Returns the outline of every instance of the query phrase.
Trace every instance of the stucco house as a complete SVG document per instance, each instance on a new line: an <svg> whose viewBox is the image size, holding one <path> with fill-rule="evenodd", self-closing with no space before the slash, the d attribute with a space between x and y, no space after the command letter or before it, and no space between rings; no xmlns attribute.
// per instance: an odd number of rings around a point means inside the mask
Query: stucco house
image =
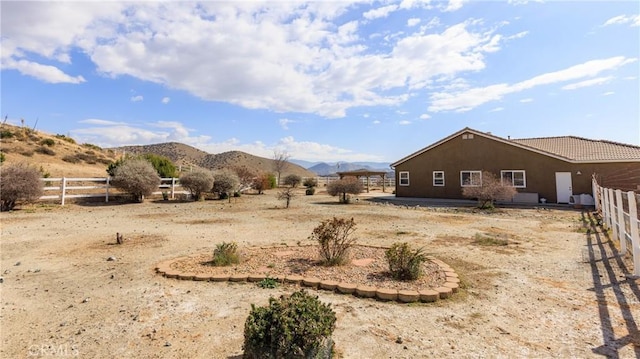
<svg viewBox="0 0 640 359"><path fill-rule="evenodd" d="M465 128L391 164L395 171L397 197L412 197L462 199L462 187L481 185L483 171L493 172L503 182L515 186L518 192L513 202L537 202L543 199L549 203L569 203L572 195L592 194L592 175L596 175L601 185L606 187L627 190L640 190L640 147L603 140L594 140L571 136L516 139L504 138L469 128Z"/></svg>

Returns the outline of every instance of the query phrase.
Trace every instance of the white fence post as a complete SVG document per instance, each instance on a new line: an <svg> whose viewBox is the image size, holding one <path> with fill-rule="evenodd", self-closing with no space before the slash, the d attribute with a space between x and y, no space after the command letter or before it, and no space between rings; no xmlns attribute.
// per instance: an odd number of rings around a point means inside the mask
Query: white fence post
<svg viewBox="0 0 640 359"><path fill-rule="evenodd" d="M637 206L636 201L635 193L632 191L627 192L629 208L630 234L632 242L632 248L634 271L634 276L640 276L640 237L639 230L640 220L638 220Z"/></svg>
<svg viewBox="0 0 640 359"><path fill-rule="evenodd" d="M606 189L607 193L608 193L609 203L609 208L608 212L610 228L612 228L614 237L617 237L617 227L615 222L614 222L616 210L615 207L614 193L613 189Z"/></svg>
<svg viewBox="0 0 640 359"><path fill-rule="evenodd" d="M109 197L110 181L110 177L107 177L106 182L106 187L105 202L109 202Z"/></svg>
<svg viewBox="0 0 640 359"><path fill-rule="evenodd" d="M603 224L610 228L611 224L609 214L609 199L608 192L606 189L602 188L602 208Z"/></svg>
<svg viewBox="0 0 640 359"><path fill-rule="evenodd" d="M62 179L61 192L61 206L63 206L65 205L66 187L66 177L63 177Z"/></svg>
<svg viewBox="0 0 640 359"><path fill-rule="evenodd" d="M592 192L594 196L594 202L596 211L598 211L601 209L601 205L600 201L601 201L600 187L597 183L597 182L594 176L592 179Z"/></svg>
<svg viewBox="0 0 640 359"><path fill-rule="evenodd" d="M625 226L625 220L623 204L622 197L622 191L618 189L619 190L615 190L615 194L617 211L616 217L617 229L617 236L620 244L621 252L626 254L627 249L627 245L625 235L626 231Z"/></svg>
<svg viewBox="0 0 640 359"><path fill-rule="evenodd" d="M174 178L172 178L171 185L171 199L175 199L175 185L176 179Z"/></svg>

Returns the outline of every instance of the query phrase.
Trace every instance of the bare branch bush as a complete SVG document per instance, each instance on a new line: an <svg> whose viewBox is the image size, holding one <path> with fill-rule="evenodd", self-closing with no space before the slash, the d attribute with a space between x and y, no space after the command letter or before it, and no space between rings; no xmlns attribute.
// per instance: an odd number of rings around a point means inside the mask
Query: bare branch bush
<svg viewBox="0 0 640 359"><path fill-rule="evenodd" d="M463 187L462 193L464 197L470 198L474 198L478 200L478 208L487 209L493 208L496 200L501 200L505 201L510 200L517 194L517 190L512 186L502 184L499 178L498 178L492 173L484 170L482 173L481 185L477 186L471 186Z"/></svg>
<svg viewBox="0 0 640 359"><path fill-rule="evenodd" d="M333 217L332 219L322 221L321 224L314 229L309 239L319 242L319 249L321 257L326 265L340 265L346 263L348 258L348 252L351 247L356 244L357 238L351 236L355 230L355 222L353 218L349 220L346 219Z"/></svg>

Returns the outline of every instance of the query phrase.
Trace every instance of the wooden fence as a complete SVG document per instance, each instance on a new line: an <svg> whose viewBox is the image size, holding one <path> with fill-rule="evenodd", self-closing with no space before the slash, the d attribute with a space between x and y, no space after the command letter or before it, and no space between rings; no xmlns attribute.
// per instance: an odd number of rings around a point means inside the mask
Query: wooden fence
<svg viewBox="0 0 640 359"><path fill-rule="evenodd" d="M600 187L595 178L592 181L596 209L601 213L603 221L603 225L612 230L612 238L619 241L620 249L623 254L631 253L633 258L634 276L640 276L640 221L638 214L639 195L632 191L625 192L608 188Z"/></svg>
<svg viewBox="0 0 640 359"><path fill-rule="evenodd" d="M45 194L39 198L42 200L59 200L61 205L65 205L66 199L77 198L105 198L105 202L109 202L109 196L122 195L122 192L110 185L110 177L102 178L64 178L45 178L41 179L45 184L44 188ZM173 200L177 194L190 195L188 191L177 189L181 188L178 178L162 178L161 183L154 195L159 195L165 192Z"/></svg>

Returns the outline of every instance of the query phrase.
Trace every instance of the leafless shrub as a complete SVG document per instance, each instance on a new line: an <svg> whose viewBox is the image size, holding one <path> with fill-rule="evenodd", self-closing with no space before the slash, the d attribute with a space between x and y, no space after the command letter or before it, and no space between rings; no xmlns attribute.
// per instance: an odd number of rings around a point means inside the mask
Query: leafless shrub
<svg viewBox="0 0 640 359"><path fill-rule="evenodd" d="M146 160L139 158L136 158L125 161L115 169L113 179L111 183L116 187L121 189L130 194L139 202L143 202L145 196L151 195L159 187L161 180L153 166Z"/></svg>
<svg viewBox="0 0 640 359"><path fill-rule="evenodd" d="M262 173L253 179L251 186L253 189L258 191L258 194L263 194L264 190L272 188L270 179L270 175L266 173Z"/></svg>
<svg viewBox="0 0 640 359"><path fill-rule="evenodd" d="M351 236L355 230L355 222L353 218L349 220L340 218L333 217L332 219L323 221L319 226L314 229L309 239L316 240L319 244L320 249L320 254L326 265L339 265L345 263L348 258L348 250L356 243L357 239Z"/></svg>
<svg viewBox="0 0 640 359"><path fill-rule="evenodd" d="M339 196L340 203L349 203L350 200L348 195L351 194L357 195L363 191L363 187L361 182L357 178L353 177L347 177L337 181L331 182L327 187L327 193L332 196Z"/></svg>
<svg viewBox="0 0 640 359"><path fill-rule="evenodd" d="M503 185L500 180L493 173L483 170L482 175L481 186L475 186L463 187L462 193L464 197L478 199L478 208L488 209L493 208L495 200L510 200L517 194L517 190L513 186Z"/></svg>
<svg viewBox="0 0 640 359"><path fill-rule="evenodd" d="M284 200L286 203L286 208L289 208L291 200L296 196L293 187L286 187L281 190L278 194L277 198L280 200Z"/></svg>
<svg viewBox="0 0 640 359"><path fill-rule="evenodd" d="M180 182L181 186L188 189L195 200L201 200L204 193L211 190L214 185L214 180L213 173L209 170L197 168L190 172L184 173L180 178Z"/></svg>
<svg viewBox="0 0 640 359"><path fill-rule="evenodd" d="M214 173L214 181L212 189L212 192L216 193L220 199L230 198L231 194L236 188L238 186L239 180L236 174L228 170L222 170Z"/></svg>
<svg viewBox="0 0 640 359"><path fill-rule="evenodd" d="M24 163L17 163L0 167L0 210L4 211L11 210L15 207L18 201L28 203L36 200L43 194L43 182L40 180L41 174L39 170Z"/></svg>

